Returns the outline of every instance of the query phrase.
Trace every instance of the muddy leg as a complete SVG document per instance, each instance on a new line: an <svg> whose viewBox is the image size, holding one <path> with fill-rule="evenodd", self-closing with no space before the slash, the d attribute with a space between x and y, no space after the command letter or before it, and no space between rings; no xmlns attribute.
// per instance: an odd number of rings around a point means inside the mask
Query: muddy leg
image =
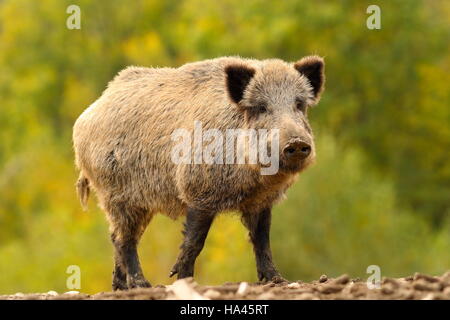
<svg viewBox="0 0 450 320"><path fill-rule="evenodd" d="M112 286L114 290L121 289L129 289L143 287L151 287L150 283L146 280L142 272L137 251L137 246L140 238L146 226L146 219L145 212L138 210L132 210L121 206L121 208L113 208L109 211L111 219L111 228L112 230L111 237L115 250L115 265L113 273L113 282Z"/></svg>
<svg viewBox="0 0 450 320"><path fill-rule="evenodd" d="M186 220L183 233L184 235L184 241L180 248L181 250L176 263L170 273L170 277L178 273L178 279L189 277L193 276L195 260L200 253L204 245L205 240L215 215L215 213L208 212L192 209L188 209Z"/></svg>
<svg viewBox="0 0 450 320"><path fill-rule="evenodd" d="M275 267L272 260L272 255L270 247L270 241L269 237L271 220L271 209L265 209L258 213L243 213L242 217L242 221L249 231L249 236L254 248L258 277L259 281L265 280L279 282L285 281Z"/></svg>

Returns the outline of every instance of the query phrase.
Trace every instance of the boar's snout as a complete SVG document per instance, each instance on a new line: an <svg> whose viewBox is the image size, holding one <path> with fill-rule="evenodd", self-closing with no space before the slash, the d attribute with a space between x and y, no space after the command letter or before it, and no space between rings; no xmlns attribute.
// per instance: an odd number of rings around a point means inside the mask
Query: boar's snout
<svg viewBox="0 0 450 320"><path fill-rule="evenodd" d="M294 139L290 139L286 146L285 146L283 150L283 154L289 162L290 161L294 161L303 160L307 158L311 153L311 145L308 143L299 138L292 138Z"/></svg>

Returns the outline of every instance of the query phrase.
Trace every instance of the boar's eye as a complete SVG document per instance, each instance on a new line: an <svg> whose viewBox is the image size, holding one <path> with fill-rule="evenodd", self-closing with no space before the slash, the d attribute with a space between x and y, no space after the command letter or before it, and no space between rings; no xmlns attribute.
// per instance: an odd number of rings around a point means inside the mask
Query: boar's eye
<svg viewBox="0 0 450 320"><path fill-rule="evenodd" d="M300 100L296 100L296 108L300 111L304 113L306 110L306 103L304 101Z"/></svg>
<svg viewBox="0 0 450 320"><path fill-rule="evenodd" d="M260 104L256 106L256 109L258 113L265 113L267 112L267 108L266 105L262 104Z"/></svg>
<svg viewBox="0 0 450 320"><path fill-rule="evenodd" d="M256 119L262 114L267 113L267 106L264 104L255 104L257 105L250 106L246 108L245 108L248 119Z"/></svg>

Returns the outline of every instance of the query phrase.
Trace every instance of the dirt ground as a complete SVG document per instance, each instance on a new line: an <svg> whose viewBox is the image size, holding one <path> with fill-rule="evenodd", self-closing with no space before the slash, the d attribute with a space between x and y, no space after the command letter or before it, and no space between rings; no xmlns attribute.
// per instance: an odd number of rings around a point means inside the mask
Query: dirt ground
<svg viewBox="0 0 450 320"><path fill-rule="evenodd" d="M191 279L185 279L176 281L171 285L164 286L160 285L146 289L136 289L125 291L103 292L92 295L83 294L75 291L61 294L55 292L27 294L19 293L12 295L0 296L0 300L25 300L29 299L38 300L78 300L83 299L107 300L120 299L124 300L189 299L199 300L206 299L228 299L253 300L288 299L292 300L349 299L409 299L428 300L443 299L450 300L450 271L439 277L435 277L417 273L413 276L395 279L391 278L383 278L379 288L369 289L365 281L358 279L352 279L346 275L330 279L324 274L320 279L307 283L301 281L278 283L271 282L267 283L228 283L218 286L210 286L198 285Z"/></svg>

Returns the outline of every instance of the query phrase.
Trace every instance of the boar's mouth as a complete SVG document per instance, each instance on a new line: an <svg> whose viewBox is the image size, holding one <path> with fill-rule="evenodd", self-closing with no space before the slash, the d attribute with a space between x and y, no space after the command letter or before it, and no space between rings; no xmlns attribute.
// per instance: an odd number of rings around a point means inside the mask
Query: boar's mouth
<svg viewBox="0 0 450 320"><path fill-rule="evenodd" d="M304 160L300 160L296 162L291 162L293 161L288 162L284 160L281 160L280 163L279 169L286 172L295 173L299 172L305 169L306 167L305 162Z"/></svg>
<svg viewBox="0 0 450 320"><path fill-rule="evenodd" d="M314 161L313 157L309 157L305 159L299 159L295 161L290 160L289 162L285 157L280 157L279 169L282 171L290 173L298 173L304 170L310 166Z"/></svg>

